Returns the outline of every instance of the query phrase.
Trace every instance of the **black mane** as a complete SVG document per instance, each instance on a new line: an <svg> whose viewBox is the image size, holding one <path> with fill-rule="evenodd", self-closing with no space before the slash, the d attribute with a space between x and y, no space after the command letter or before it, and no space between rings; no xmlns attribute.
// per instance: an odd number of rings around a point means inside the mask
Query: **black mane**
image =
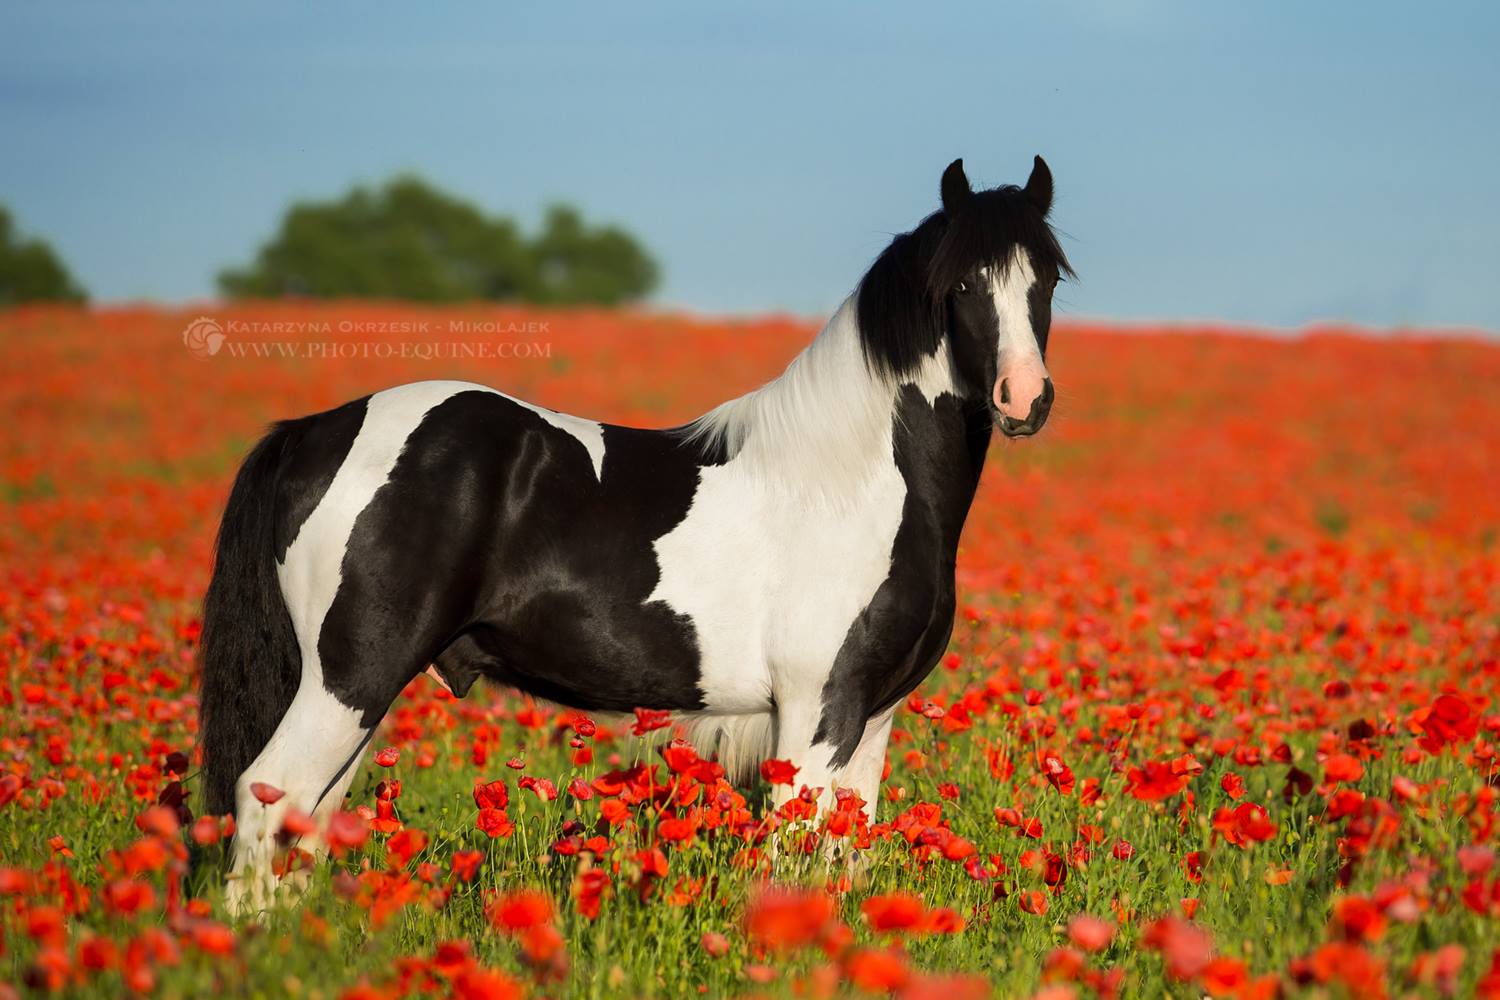
<svg viewBox="0 0 1500 1000"><path fill-rule="evenodd" d="M862 278L856 296L856 316L866 361L876 372L898 378L914 371L923 357L934 353L944 332L944 304L958 282L981 267L1007 268L1016 245L1028 251L1038 268L1071 277L1074 273L1046 217L1019 186L1007 185L971 194L958 211L941 210L927 217L913 231L897 235Z"/></svg>

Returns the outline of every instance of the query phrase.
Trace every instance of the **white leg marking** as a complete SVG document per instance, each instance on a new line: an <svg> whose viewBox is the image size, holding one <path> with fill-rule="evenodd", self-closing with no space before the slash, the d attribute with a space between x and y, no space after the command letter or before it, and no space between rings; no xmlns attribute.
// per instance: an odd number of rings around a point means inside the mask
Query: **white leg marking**
<svg viewBox="0 0 1500 1000"><path fill-rule="evenodd" d="M857 792L865 803L866 816L871 824L875 823L882 774L884 769L886 751L895 710L894 706L867 722L862 738L852 758L844 770L842 786L851 788Z"/></svg>
<svg viewBox="0 0 1500 1000"><path fill-rule="evenodd" d="M800 769L792 786L778 786L775 799L778 806L798 794L803 786L813 789L823 789L818 801L823 809L831 808L835 794L840 788L849 788L856 792L866 804L866 814L873 823L894 709L889 709L867 721L860 742L849 762L841 768L831 766L831 760L838 749L827 744L812 742L822 712L821 705L802 703L778 714L776 756L790 761Z"/></svg>
<svg viewBox="0 0 1500 1000"><path fill-rule="evenodd" d="M355 757L367 732L360 724L360 716L305 675L292 704L264 750L239 779L236 788L236 837L227 898L232 912L245 913L261 909L271 904L277 884L272 869L276 851L276 836L290 810L327 816L329 801L338 802L358 766ZM250 787L259 781L285 792L280 800L267 806L258 801ZM335 786L319 804L319 798L332 781ZM347 761L348 769L339 775Z"/></svg>
<svg viewBox="0 0 1500 1000"><path fill-rule="evenodd" d="M830 765L836 749L828 745L813 743L822 711L820 699L803 697L795 700L778 701L776 728L776 758L791 761L798 771L791 786L779 785L774 788L773 801L777 808L799 794L804 786L817 792L819 812L826 812L831 806L839 772Z"/></svg>

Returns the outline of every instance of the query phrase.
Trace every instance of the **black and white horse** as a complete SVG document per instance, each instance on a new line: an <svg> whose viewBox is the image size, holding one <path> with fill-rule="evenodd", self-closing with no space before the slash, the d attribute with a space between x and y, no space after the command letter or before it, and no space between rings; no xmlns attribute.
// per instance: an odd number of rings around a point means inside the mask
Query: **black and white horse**
<svg viewBox="0 0 1500 1000"><path fill-rule="evenodd" d="M1053 288L1070 267L1046 219L1052 200L1052 176L1039 156L1027 184L973 192L958 160L941 177L942 209L890 244L814 341L775 381L674 430L636 430L557 413L472 383L427 381L394 387L320 414L277 424L239 469L224 516L204 611L201 705L205 811L238 815L230 900L240 909L269 899L274 835L289 808L323 817L340 804L373 731L405 685L429 666L460 697L479 676L581 710L670 709L733 772L773 755L795 763L799 786L855 789L873 813L893 711L940 660L950 636L955 606L955 555L994 429L1017 438L1041 429L1054 395L1044 362ZM251 795L257 781L286 792L268 808Z"/></svg>

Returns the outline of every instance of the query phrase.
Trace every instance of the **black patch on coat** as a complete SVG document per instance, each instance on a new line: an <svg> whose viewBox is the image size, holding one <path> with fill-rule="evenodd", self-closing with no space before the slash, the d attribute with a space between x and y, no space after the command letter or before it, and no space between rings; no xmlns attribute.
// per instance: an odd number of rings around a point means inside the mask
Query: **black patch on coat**
<svg viewBox="0 0 1500 1000"><path fill-rule="evenodd" d="M934 668L948 645L956 606L955 565L959 537L978 485L993 427L984 404L944 394L931 405L915 385L906 385L898 396L893 447L895 462L907 485L901 523L892 547L890 572L870 603L851 624L822 693L823 710L813 743L834 746L831 767L846 766L860 743L867 720L906 697Z"/></svg>
<svg viewBox="0 0 1500 1000"><path fill-rule="evenodd" d="M702 708L696 636L690 621L661 602L645 603L660 577L652 542L683 521L698 485L700 452L669 433L605 426L602 483L582 442L505 396L477 390L461 392L432 408L409 438L390 476L355 522L343 564L341 585L318 638L325 683L340 701L364 712L364 724L375 725L404 684L433 661L444 678L465 688L479 675L580 709L628 712L638 706L686 710Z"/></svg>
<svg viewBox="0 0 1500 1000"><path fill-rule="evenodd" d="M1051 313L1053 290L1058 279L1055 273L1049 277L1044 274L1039 276L1028 291L1028 308L1031 327L1038 344L1040 353L1045 361L1050 331Z"/></svg>
<svg viewBox="0 0 1500 1000"><path fill-rule="evenodd" d="M300 529L319 504L351 450L366 415L369 397L365 396L326 412L283 423L291 431L291 437L282 459L277 486L277 523L275 557L281 563Z"/></svg>
<svg viewBox="0 0 1500 1000"><path fill-rule="evenodd" d="M928 270L946 224L940 212L928 218L912 232L897 235L862 278L856 293L856 316L864 359L871 370L883 376L899 378L915 372L923 359L935 352L944 334L940 298L934 298L928 289Z"/></svg>

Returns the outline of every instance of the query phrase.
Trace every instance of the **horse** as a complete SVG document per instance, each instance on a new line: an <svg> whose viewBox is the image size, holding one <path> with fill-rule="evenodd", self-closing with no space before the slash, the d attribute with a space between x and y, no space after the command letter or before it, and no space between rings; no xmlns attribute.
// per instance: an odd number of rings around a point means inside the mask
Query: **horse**
<svg viewBox="0 0 1500 1000"><path fill-rule="evenodd" d="M894 711L943 657L954 625L956 551L995 430L1012 439L1038 432L1055 398L1045 359L1055 285L1073 272L1048 220L1053 198L1052 173L1039 155L1025 184L974 191L958 159L941 174L939 210L889 243L813 341L776 379L677 428L616 426L553 411L473 383L431 380L392 387L319 414L275 423L237 470L219 530L201 632L200 740L204 812L236 815L227 901L235 911L266 905L274 894L274 839L290 809L323 820L341 804L368 743L392 702L425 669L461 698L480 677L580 711L671 710L705 756L713 752L736 781L771 755L797 767L797 781L826 811L840 788L857 794L873 818ZM261 783L284 793L271 805L256 799ZM795 792L776 785L777 806Z"/></svg>

